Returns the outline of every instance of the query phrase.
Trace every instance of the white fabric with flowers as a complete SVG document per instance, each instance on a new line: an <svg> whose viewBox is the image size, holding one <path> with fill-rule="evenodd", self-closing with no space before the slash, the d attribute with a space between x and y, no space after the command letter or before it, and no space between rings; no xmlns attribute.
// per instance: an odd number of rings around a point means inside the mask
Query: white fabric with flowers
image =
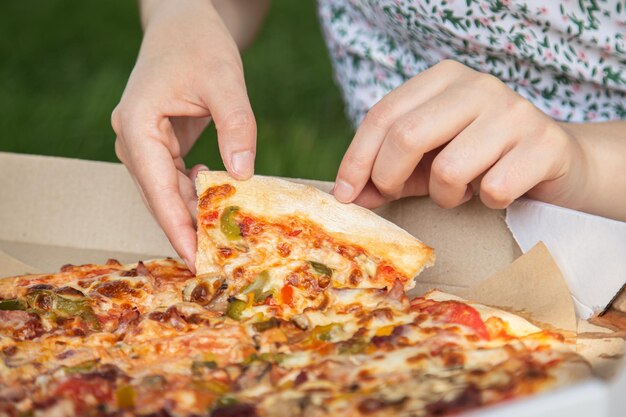
<svg viewBox="0 0 626 417"><path fill-rule="evenodd" d="M445 59L453 59L481 72L492 73L555 120L582 122L626 119L626 1L620 0L419 0L318 0L320 18L333 62L336 77L347 105L347 113L357 126L368 109L390 91L425 69Z"/></svg>

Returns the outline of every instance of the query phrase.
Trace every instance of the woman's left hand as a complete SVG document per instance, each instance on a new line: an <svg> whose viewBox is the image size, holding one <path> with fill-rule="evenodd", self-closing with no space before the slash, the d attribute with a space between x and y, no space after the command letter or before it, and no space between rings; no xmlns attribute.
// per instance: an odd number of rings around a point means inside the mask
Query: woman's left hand
<svg viewBox="0 0 626 417"><path fill-rule="evenodd" d="M434 202L445 208L455 207L468 201L476 192L489 208L504 208L522 195L575 209L586 196L588 171L585 155L577 139L564 127L550 118L495 77L475 71L454 61L444 61L414 77L390 93L371 108L359 128L340 165L334 190L335 197L342 202L353 202L368 207L376 207L388 201L407 196L430 195Z"/></svg>

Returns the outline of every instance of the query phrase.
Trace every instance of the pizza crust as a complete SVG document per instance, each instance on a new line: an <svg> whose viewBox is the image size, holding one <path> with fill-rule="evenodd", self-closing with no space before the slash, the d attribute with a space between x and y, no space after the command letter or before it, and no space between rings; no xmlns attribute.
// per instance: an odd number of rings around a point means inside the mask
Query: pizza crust
<svg viewBox="0 0 626 417"><path fill-rule="evenodd" d="M362 246L375 255L391 260L398 269L408 276L413 277L420 273L424 267L433 265L435 258L434 251L416 238L396 225L380 217L371 211L354 204L344 204L339 202L331 195L311 186L296 183L273 177L255 176L245 181L235 180L225 172L213 171L201 171L195 180L199 197L207 188L228 183L234 186L237 191L226 200L228 205L240 206L251 214L271 219L278 219L282 216L301 216L319 225L332 237ZM201 256L204 251L199 242L199 253L196 264L197 271L204 270L210 260ZM414 280L409 280L405 288L408 290L414 286Z"/></svg>

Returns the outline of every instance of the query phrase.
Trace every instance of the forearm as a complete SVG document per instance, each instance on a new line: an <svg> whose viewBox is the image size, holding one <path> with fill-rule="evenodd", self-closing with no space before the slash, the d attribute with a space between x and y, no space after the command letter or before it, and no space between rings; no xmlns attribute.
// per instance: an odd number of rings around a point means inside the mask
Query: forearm
<svg viewBox="0 0 626 417"><path fill-rule="evenodd" d="M578 140L585 156L587 167L585 190L581 190L584 196L577 209L615 219L626 221L626 122L622 121L615 122L574 124L561 124L565 129Z"/></svg>
<svg viewBox="0 0 626 417"><path fill-rule="evenodd" d="M161 12L171 14L173 10L178 10L196 8L201 13L210 8L217 12L234 39L240 50L247 48L253 41L264 20L270 5L270 0L186 0L182 2L175 0L139 0L141 19L143 27L147 28Z"/></svg>

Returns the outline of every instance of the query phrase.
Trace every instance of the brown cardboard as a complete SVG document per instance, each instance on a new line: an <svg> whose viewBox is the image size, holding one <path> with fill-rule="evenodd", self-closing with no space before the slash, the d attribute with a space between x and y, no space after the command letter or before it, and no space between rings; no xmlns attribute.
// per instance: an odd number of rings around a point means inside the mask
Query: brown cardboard
<svg viewBox="0 0 626 417"><path fill-rule="evenodd" d="M575 332L577 325L574 306L564 279L545 246L541 242L524 255L513 262L510 266L467 290L461 293L465 298L515 311L543 327L547 325L563 330Z"/></svg>
<svg viewBox="0 0 626 417"><path fill-rule="evenodd" d="M2 276L11 276L27 274L31 274L41 272L33 267L27 265L20 261L10 256L4 252L0 251L0 269Z"/></svg>
<svg viewBox="0 0 626 417"><path fill-rule="evenodd" d="M124 262L175 255L163 233L145 208L132 182L122 165L47 157L0 153L0 252L0 277L39 270L52 272L67 263L103 262L112 257ZM434 248L437 254L437 264L420 275L415 294L437 288L477 301L519 312L535 322L574 332L577 327L571 300L561 274L543 245L538 246L513 262L519 255L519 250L505 224L503 211L487 209L476 199L452 210L441 210L427 198L411 198L392 203L377 210L379 214L395 222ZM623 339L596 329L591 332L584 321L577 329L581 334L579 349L601 367L600 374L609 376L623 353ZM304 180L328 192L331 184ZM622 296L615 304L624 303Z"/></svg>
<svg viewBox="0 0 626 417"><path fill-rule="evenodd" d="M0 178L2 182L0 189L0 248L23 262L42 270L54 270L66 262L102 262L106 257L128 255L128 260L146 259L156 256L176 256L157 224L147 212L132 182L123 166L119 164L27 155L0 153Z"/></svg>

